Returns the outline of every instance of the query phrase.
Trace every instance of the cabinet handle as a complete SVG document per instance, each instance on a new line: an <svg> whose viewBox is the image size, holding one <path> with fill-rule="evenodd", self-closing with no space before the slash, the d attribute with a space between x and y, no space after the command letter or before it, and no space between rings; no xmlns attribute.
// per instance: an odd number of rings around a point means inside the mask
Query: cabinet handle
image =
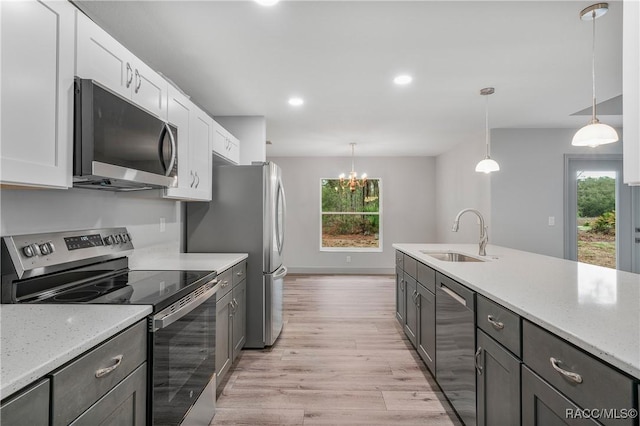
<svg viewBox="0 0 640 426"><path fill-rule="evenodd" d="M133 76L133 71L129 63L127 61L126 68L127 77L126 82L126 88L129 88L132 82Z"/></svg>
<svg viewBox="0 0 640 426"><path fill-rule="evenodd" d="M421 298L419 293L417 293L416 296L415 303L417 308L420 308L421 304Z"/></svg>
<svg viewBox="0 0 640 426"><path fill-rule="evenodd" d="M487 317L487 321L496 329L498 330L502 330L504 327L504 323L502 322L496 321L492 315L488 315Z"/></svg>
<svg viewBox="0 0 640 426"><path fill-rule="evenodd" d="M412 298L415 305L417 305L417 300L418 294L417 290L414 290L413 295L412 293Z"/></svg>
<svg viewBox="0 0 640 426"><path fill-rule="evenodd" d="M480 361L480 356L482 352L482 348L479 346L475 354L475 366L477 371L479 375L482 375L483 373L483 368L479 361Z"/></svg>
<svg viewBox="0 0 640 426"><path fill-rule="evenodd" d="M222 282L221 287L222 288L224 288L228 286L229 284L230 283L226 280Z"/></svg>
<svg viewBox="0 0 640 426"><path fill-rule="evenodd" d="M582 376L576 373L565 370L558 365L561 364L561 361L553 357L550 357L550 361L553 368L555 370L572 381L579 384L583 382Z"/></svg>
<svg viewBox="0 0 640 426"><path fill-rule="evenodd" d="M194 185L195 180L195 176L193 172L194 171L190 171L191 179L190 187L193 187Z"/></svg>
<svg viewBox="0 0 640 426"><path fill-rule="evenodd" d="M96 370L95 375L96 378L100 378L105 376L107 375L119 367L122 362L123 356L124 355L118 355L112 359L115 361L114 365Z"/></svg>
<svg viewBox="0 0 640 426"><path fill-rule="evenodd" d="M200 180L199 176L198 175L197 170L195 173L196 182L195 184L195 188L198 188Z"/></svg>
<svg viewBox="0 0 640 426"><path fill-rule="evenodd" d="M141 80L140 75L137 69L135 71L136 82L135 91L136 95L137 94L141 86Z"/></svg>
<svg viewBox="0 0 640 426"><path fill-rule="evenodd" d="M244 274L243 273L242 271L238 272L235 274L239 277L240 277Z"/></svg>
<svg viewBox="0 0 640 426"><path fill-rule="evenodd" d="M404 287L405 281L403 280L401 280L400 287L401 291L404 292Z"/></svg>

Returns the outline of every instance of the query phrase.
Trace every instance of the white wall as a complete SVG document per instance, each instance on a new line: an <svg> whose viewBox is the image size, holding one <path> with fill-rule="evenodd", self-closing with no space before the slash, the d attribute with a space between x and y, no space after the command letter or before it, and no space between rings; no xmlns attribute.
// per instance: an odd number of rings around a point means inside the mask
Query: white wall
<svg viewBox="0 0 640 426"><path fill-rule="evenodd" d="M518 249L563 258L564 252L564 154L622 154L622 144L618 143L602 146L596 149L585 147L575 147L570 144L576 129L493 129L492 134L492 157L499 162L501 170L493 175L491 181L491 200L493 232L490 236L495 244ZM548 226L549 216L554 216L555 226Z"/></svg>
<svg viewBox="0 0 640 426"><path fill-rule="evenodd" d="M451 230L455 217L460 210L470 207L479 210L482 214L489 229L489 243L494 242L492 226L490 183L491 175L475 172L475 166L485 155L485 148L484 141L480 140L461 144L436 158L436 201L435 205L436 219L436 235L438 243L471 243L479 241L480 230L476 216L471 213L466 213L461 219L458 233Z"/></svg>
<svg viewBox="0 0 640 426"><path fill-rule="evenodd" d="M264 116L218 116L213 118L240 141L240 164L245 165L250 165L253 161L264 162L266 159L266 120Z"/></svg>
<svg viewBox="0 0 640 426"><path fill-rule="evenodd" d="M320 252L320 179L336 177L341 173L349 173L351 166L351 157L270 157L269 160L281 166L287 204L286 238L284 252L285 263L291 272L304 273L319 272L323 273L342 272L393 273L395 260L392 243L435 242L434 218L435 180L435 159L431 157L394 157L390 158L370 157L357 157L355 161L356 171L382 180L382 216L383 252L375 253ZM351 263L346 262L346 255L351 256Z"/></svg>
<svg viewBox="0 0 640 426"><path fill-rule="evenodd" d="M0 189L0 236L56 231L89 229L101 227L127 226L132 238L136 249L159 247L179 253L182 226L181 219L180 202L160 199L160 190L154 190L135 193L118 193L74 188L66 190L38 190ZM160 232L160 217L166 220L166 232Z"/></svg>

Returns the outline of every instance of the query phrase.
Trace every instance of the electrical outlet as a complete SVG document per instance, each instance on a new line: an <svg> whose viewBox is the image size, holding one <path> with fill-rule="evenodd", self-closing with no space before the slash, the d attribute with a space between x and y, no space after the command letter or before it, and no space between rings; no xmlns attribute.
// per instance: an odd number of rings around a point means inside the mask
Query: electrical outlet
<svg viewBox="0 0 640 426"><path fill-rule="evenodd" d="M346 256L346 261L347 263L351 263L351 256Z"/></svg>
<svg viewBox="0 0 640 426"><path fill-rule="evenodd" d="M548 225L551 226L555 226L555 217L553 216L549 216L548 219Z"/></svg>
<svg viewBox="0 0 640 426"><path fill-rule="evenodd" d="M165 232L166 228L166 221L164 217L161 217L160 219L160 223L159 228L160 226L160 231L161 233Z"/></svg>

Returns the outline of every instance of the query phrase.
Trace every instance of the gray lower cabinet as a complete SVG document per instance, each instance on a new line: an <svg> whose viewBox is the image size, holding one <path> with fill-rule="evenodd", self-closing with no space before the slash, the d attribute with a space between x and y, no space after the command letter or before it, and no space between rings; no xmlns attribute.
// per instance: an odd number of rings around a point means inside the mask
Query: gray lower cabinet
<svg viewBox="0 0 640 426"><path fill-rule="evenodd" d="M244 346L246 339L246 260L219 274L219 279L221 287L217 295L216 314L216 364L217 386L221 385L226 374Z"/></svg>
<svg viewBox="0 0 640 426"><path fill-rule="evenodd" d="M535 426L602 425L593 419L578 418L569 418L571 413L575 413L579 407L553 387L533 372L527 367L522 365L522 426Z"/></svg>
<svg viewBox="0 0 640 426"><path fill-rule="evenodd" d="M146 420L147 363L144 363L111 390L69 425L74 426L117 425L144 425Z"/></svg>
<svg viewBox="0 0 640 426"><path fill-rule="evenodd" d="M477 348L476 355L477 387L477 426L506 425L518 425L520 421L520 390L521 382L520 369L521 361L514 356L481 330L477 328Z"/></svg>
<svg viewBox="0 0 640 426"><path fill-rule="evenodd" d="M395 291L396 295L396 318L402 327L404 328L405 320L405 303L406 303L404 294L405 292L404 273L402 268L396 267L396 287Z"/></svg>
<svg viewBox="0 0 640 426"><path fill-rule="evenodd" d="M417 289L417 283L415 279L410 276L405 271L404 278L405 313L405 322L404 327L405 333L412 344L416 348L416 339L418 324L418 313L417 300L418 296Z"/></svg>
<svg viewBox="0 0 640 426"><path fill-rule="evenodd" d="M232 288L232 301L233 305L232 312L232 339L233 343L232 356L232 361L235 361L241 350L244 346L246 339L246 280L243 280Z"/></svg>
<svg viewBox="0 0 640 426"><path fill-rule="evenodd" d="M76 420L86 419L77 424L101 424L94 415L106 419L110 416L109 411L121 410L126 418L136 419L133 423L119 422L115 424L143 424L146 420L146 391L147 327L147 321L143 320L87 353L51 375L51 412L53 425L67 425ZM119 408L115 405L115 401L120 401L123 405L127 400L133 403ZM128 385L119 387L123 382L131 378ZM140 389L140 383L145 383L144 389ZM99 408L92 408L99 403ZM137 372L142 365L141 373Z"/></svg>
<svg viewBox="0 0 640 426"><path fill-rule="evenodd" d="M14 396L0 405L0 420L4 425L15 426L47 426L49 423L50 379L45 379Z"/></svg>
<svg viewBox="0 0 640 426"><path fill-rule="evenodd" d="M227 373L231 366L232 360L230 328L231 322L231 310L232 292L228 291L222 298L217 301L216 308L216 343L215 352L216 374L218 379L217 383L219 387L223 376Z"/></svg>
<svg viewBox="0 0 640 426"><path fill-rule="evenodd" d="M417 301L418 315L416 339L416 348L420 356L433 375L436 371L435 345L436 343L435 316L435 294L430 291L419 282L417 285Z"/></svg>

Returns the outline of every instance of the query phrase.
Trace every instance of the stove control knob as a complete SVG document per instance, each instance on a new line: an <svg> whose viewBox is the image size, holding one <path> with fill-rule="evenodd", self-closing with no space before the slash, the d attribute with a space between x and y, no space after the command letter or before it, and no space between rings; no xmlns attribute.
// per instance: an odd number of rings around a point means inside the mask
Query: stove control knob
<svg viewBox="0 0 640 426"><path fill-rule="evenodd" d="M52 252L50 248L49 243L44 243L39 246L39 247L42 254L45 255L51 254L51 252Z"/></svg>
<svg viewBox="0 0 640 426"><path fill-rule="evenodd" d="M113 236L109 235L104 238L104 243L107 245L112 245L114 243Z"/></svg>
<svg viewBox="0 0 640 426"><path fill-rule="evenodd" d="M33 257L35 254L31 246L30 245L22 248L22 251L24 255L28 258Z"/></svg>
<svg viewBox="0 0 640 426"><path fill-rule="evenodd" d="M118 234L116 234L114 235L115 243L119 244L123 241L121 241L121 236Z"/></svg>
<svg viewBox="0 0 640 426"><path fill-rule="evenodd" d="M130 234L128 233L126 233L127 239L129 242L132 241L132 238Z"/></svg>
<svg viewBox="0 0 640 426"><path fill-rule="evenodd" d="M46 243L49 249L50 254L55 252L55 247L53 243L52 242L48 242Z"/></svg>
<svg viewBox="0 0 640 426"><path fill-rule="evenodd" d="M123 233L124 234L120 234L121 239L122 243L126 243L128 241L127 239L127 235Z"/></svg>

